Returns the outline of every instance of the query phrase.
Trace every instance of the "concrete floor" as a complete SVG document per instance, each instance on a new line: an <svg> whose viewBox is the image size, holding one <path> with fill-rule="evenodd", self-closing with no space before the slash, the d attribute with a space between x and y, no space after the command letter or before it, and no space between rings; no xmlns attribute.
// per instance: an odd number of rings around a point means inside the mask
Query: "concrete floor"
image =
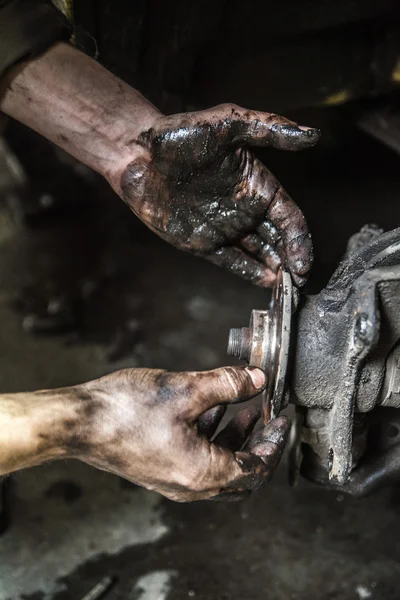
<svg viewBox="0 0 400 600"><path fill-rule="evenodd" d="M285 465L281 465L270 485L242 504L199 503L191 505L177 504L71 460L21 472L10 480L12 522L0 539L0 600L79 600L108 575L116 580L104 598L108 600L243 600L344 600L361 599L398 600L400 580L400 546L399 487L389 489L361 502L321 489L303 480L296 489L288 488ZM246 324L251 308L264 306L266 294L206 263L174 250L146 230L119 200L100 183L93 186L93 201L80 210L50 218L33 228L17 227L5 207L0 213L0 390L11 391L66 385L89 379L125 366L145 366L175 369L200 369L226 364L225 349L229 327ZM314 236L317 260L309 289L317 289L330 275L350 234L369 221L391 228L400 222L398 157L361 136L353 135L338 147L302 155L269 154L264 158L305 211ZM41 310L51 298L66 297L79 308L79 331L51 337L34 336L26 330L27 315ZM142 337L131 339L129 333L132 322L141 323Z"/></svg>

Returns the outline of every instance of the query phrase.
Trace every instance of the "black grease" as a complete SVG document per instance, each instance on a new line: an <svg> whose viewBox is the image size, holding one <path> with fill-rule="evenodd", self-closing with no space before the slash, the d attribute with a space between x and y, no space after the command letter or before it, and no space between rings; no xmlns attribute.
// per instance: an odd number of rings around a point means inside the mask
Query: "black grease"
<svg viewBox="0 0 400 600"><path fill-rule="evenodd" d="M226 411L226 406L219 405L209 410L200 417L198 421L198 431L199 435L203 435L209 438L214 434L220 422Z"/></svg>
<svg viewBox="0 0 400 600"><path fill-rule="evenodd" d="M163 403L173 401L176 397L176 390L174 386L171 382L171 374L164 372L156 376L155 381L157 392L156 399L155 397L156 402L161 402Z"/></svg>
<svg viewBox="0 0 400 600"><path fill-rule="evenodd" d="M261 439L260 441L264 443L265 442L273 443L279 446L284 445L287 441L290 429L290 421L285 417L283 416L276 419L266 426L262 432Z"/></svg>
<svg viewBox="0 0 400 600"><path fill-rule="evenodd" d="M302 150L313 146L320 140L320 131L317 129L310 129L306 131L300 129L297 125L293 124L293 125L284 124L282 125L275 125L270 129L274 134L274 139L275 141L274 146L281 149L295 151Z"/></svg>
<svg viewBox="0 0 400 600"><path fill-rule="evenodd" d="M294 270L295 282L302 285L311 265L312 252L303 215L277 183L275 178L254 156L245 143L254 139L258 145L272 145L279 148L295 150L311 146L319 140L319 130L302 131L296 124L276 115L262 115L230 105L225 105L206 111L159 118L154 127L142 133L138 141L148 152L148 159L141 159L130 164L120 178L123 198L136 214L156 233L176 247L206 258L255 284L265 285L271 278L281 259L288 255L284 263ZM273 253L272 260L268 260L268 248L261 254L259 250L247 250L241 241L264 226L261 240L270 244ZM292 244L293 250L287 243L297 231L305 235L303 252Z"/></svg>

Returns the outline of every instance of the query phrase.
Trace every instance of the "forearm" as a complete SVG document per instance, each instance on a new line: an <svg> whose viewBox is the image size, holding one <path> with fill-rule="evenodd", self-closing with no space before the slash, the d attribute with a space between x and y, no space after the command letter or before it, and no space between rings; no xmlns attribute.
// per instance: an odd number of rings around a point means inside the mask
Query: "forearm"
<svg viewBox="0 0 400 600"><path fill-rule="evenodd" d="M119 193L119 174L141 150L137 142L140 131L147 130L161 113L138 92L110 73L94 60L67 44L57 43L41 56L15 67L7 77L5 91L0 99L0 110L22 122L61 147L82 162L105 176Z"/></svg>
<svg viewBox="0 0 400 600"><path fill-rule="evenodd" d="M71 440L76 438L79 425L79 399L74 388L0 395L0 476L20 469L40 464L47 461L70 456L72 452Z"/></svg>

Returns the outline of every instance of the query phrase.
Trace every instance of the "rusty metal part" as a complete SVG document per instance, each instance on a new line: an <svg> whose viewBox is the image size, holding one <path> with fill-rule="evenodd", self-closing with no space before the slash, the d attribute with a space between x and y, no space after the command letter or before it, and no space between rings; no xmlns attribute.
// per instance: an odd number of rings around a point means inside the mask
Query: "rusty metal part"
<svg viewBox="0 0 400 600"><path fill-rule="evenodd" d="M296 417L290 441L290 481L295 484L299 473L315 481L357 496L364 495L400 477L400 416L396 419L393 413L384 412L385 433L379 436L374 432L382 411L396 411L400 406L400 228L386 233L375 226L365 226L350 239L344 258L325 289L315 296L303 297L294 322L296 343L293 349L290 380L286 381L293 296L290 275L280 272L268 309L252 311L250 327L230 331L228 353L266 371L269 385L264 393L264 418L266 422L278 414L288 396L296 406ZM390 447L377 447L376 439L390 437Z"/></svg>
<svg viewBox="0 0 400 600"><path fill-rule="evenodd" d="M267 376L267 387L263 394L263 404L264 422L266 423L278 415L282 407L288 359L290 336L292 304L292 281L289 273L280 270L277 277L277 281L272 293L268 310L252 310L249 328L231 329L228 344L228 354L248 362L250 366L255 366L264 370Z"/></svg>
<svg viewBox="0 0 400 600"><path fill-rule="evenodd" d="M386 486L398 482L400 477L400 412L395 408L378 408L367 415L369 423L368 430L368 436L365 453L360 462L352 472L348 483L340 489L344 492L355 497L365 497Z"/></svg>
<svg viewBox="0 0 400 600"><path fill-rule="evenodd" d="M350 239L344 258L326 288L315 296L303 297L292 327L295 331L296 343L291 351L292 359L290 378L286 383L286 394L296 406L296 417L290 444L290 479L294 483L299 472L310 479L354 495L364 495L400 477L400 415L396 421L393 412L384 412L385 431L391 431L390 447L378 447L376 440L385 438L386 433L376 435L377 423L383 411L396 411L400 406L400 228L386 233L375 226L366 226ZM283 406L291 321L292 291L289 274L281 273L267 310L252 311L250 327L231 331L228 352L233 355L265 370L268 378L268 387L264 393L264 417L266 421L277 415Z"/></svg>
<svg viewBox="0 0 400 600"><path fill-rule="evenodd" d="M363 417L381 405L398 407L400 403L399 381L400 299L400 229L384 233L378 228L365 228L350 240L348 251L326 288L319 295L304 298L297 316L296 330L297 342L290 385L291 399L299 408L303 416L301 442L303 450L302 473L323 483L330 482L335 485L345 485L362 458L368 429Z"/></svg>

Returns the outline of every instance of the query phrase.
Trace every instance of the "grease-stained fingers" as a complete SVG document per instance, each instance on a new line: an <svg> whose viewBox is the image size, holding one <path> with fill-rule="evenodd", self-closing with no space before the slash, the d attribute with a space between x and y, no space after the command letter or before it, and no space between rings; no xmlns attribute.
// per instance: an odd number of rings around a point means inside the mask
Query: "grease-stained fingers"
<svg viewBox="0 0 400 600"><path fill-rule="evenodd" d="M252 255L261 262L266 267L273 272L276 273L281 265L281 258L276 248L268 242L263 240L258 234L249 234L240 241L240 244L246 252Z"/></svg>
<svg viewBox="0 0 400 600"><path fill-rule="evenodd" d="M203 494L203 499L212 498L221 494L245 494L261 486L264 481L269 477L270 471L270 467L263 461L261 457L253 455L246 451L233 452L214 443L210 443L210 463L212 467L207 474L202 480Z"/></svg>
<svg viewBox="0 0 400 600"><path fill-rule="evenodd" d="M240 500L248 496L250 492L259 488L269 479L277 466L282 455L286 441L289 424L287 418L283 417L270 422L266 427L251 436L243 451L234 452L215 443L209 444L207 453L202 453L203 457L207 456L207 463L197 464L198 471L191 489L172 498L183 501L211 499L231 501Z"/></svg>
<svg viewBox="0 0 400 600"><path fill-rule="evenodd" d="M216 445L233 451L240 450L253 430L253 429L260 417L261 413L260 408L256 406L251 406L240 411L231 419L223 430L217 435L213 441Z"/></svg>
<svg viewBox="0 0 400 600"><path fill-rule="evenodd" d="M223 246L209 259L258 285L264 286L273 285L276 271L281 264L290 271L296 285L304 285L313 260L312 243L305 217L300 209L270 171L256 158L251 157L252 175L246 182L246 192L242 210L254 210L254 230L247 229L247 233L236 244L240 249L234 246Z"/></svg>
<svg viewBox="0 0 400 600"><path fill-rule="evenodd" d="M287 442L290 429L290 420L285 416L281 416L274 419L261 429L253 433L245 447L245 451L250 453L252 456L256 456L261 458L265 464L273 468L277 465L282 455Z"/></svg>
<svg viewBox="0 0 400 600"><path fill-rule="evenodd" d="M266 219L272 222L281 236L287 265L291 273L295 283L300 286L304 284L313 262L313 250L311 238L305 218L301 211L284 189L280 187L277 191L273 200L270 204L267 211Z"/></svg>
<svg viewBox="0 0 400 600"><path fill-rule="evenodd" d="M320 131L315 128L302 126L284 117L272 113L250 110L234 104L222 104L205 110L189 113L184 113L160 117L152 131L152 139L160 134L170 133L180 129L184 133L191 130L196 131L202 128L211 126L217 133L220 143L236 145L242 143L258 146L271 146L277 149L295 151L305 149L314 146L320 138Z"/></svg>
<svg viewBox="0 0 400 600"><path fill-rule="evenodd" d="M266 218L257 228L256 230L260 240L274 247L278 245L281 240L281 235L277 228L271 221Z"/></svg>
<svg viewBox="0 0 400 600"><path fill-rule="evenodd" d="M272 270L276 261L273 253L268 254L269 244L279 256L284 266L289 269L296 285L300 286L304 285L313 262L313 250L311 236L303 213L283 188L279 185L275 190L272 196L269 190L265 191L264 202L266 209L264 222L257 227L257 235L266 246L264 261L268 255L272 257L268 265ZM262 195L264 191L260 188L257 192Z"/></svg>
<svg viewBox="0 0 400 600"><path fill-rule="evenodd" d="M289 423L287 417L279 417L271 422L260 431L254 433L242 451L232 452L214 443L210 445L210 462L213 466L212 472L208 473L203 482L207 481L207 497L209 498L220 494L243 493L257 489L270 479L281 458L288 437Z"/></svg>
<svg viewBox="0 0 400 600"><path fill-rule="evenodd" d="M198 433L205 436L209 439L213 436L219 425L226 411L226 406L219 405L210 409L199 417L198 424Z"/></svg>
<svg viewBox="0 0 400 600"><path fill-rule="evenodd" d="M240 244L246 252L253 256L258 257L261 252L264 245L264 241L261 238L257 233L252 233L245 236L240 240Z"/></svg>
<svg viewBox="0 0 400 600"><path fill-rule="evenodd" d="M222 267L243 278L250 281L254 284L263 287L271 287L274 283L277 275L270 269L254 258L251 257L241 249L236 247L230 247L226 246L218 250L211 255L205 257L215 264Z"/></svg>
<svg viewBox="0 0 400 600"><path fill-rule="evenodd" d="M234 144L241 143L258 146L271 146L277 149L295 151L312 147L317 143L320 137L320 131L316 128L301 126L296 123L277 114L246 109L235 105L219 105L211 110L215 113L215 118L221 122L221 128L225 129L229 142Z"/></svg>

